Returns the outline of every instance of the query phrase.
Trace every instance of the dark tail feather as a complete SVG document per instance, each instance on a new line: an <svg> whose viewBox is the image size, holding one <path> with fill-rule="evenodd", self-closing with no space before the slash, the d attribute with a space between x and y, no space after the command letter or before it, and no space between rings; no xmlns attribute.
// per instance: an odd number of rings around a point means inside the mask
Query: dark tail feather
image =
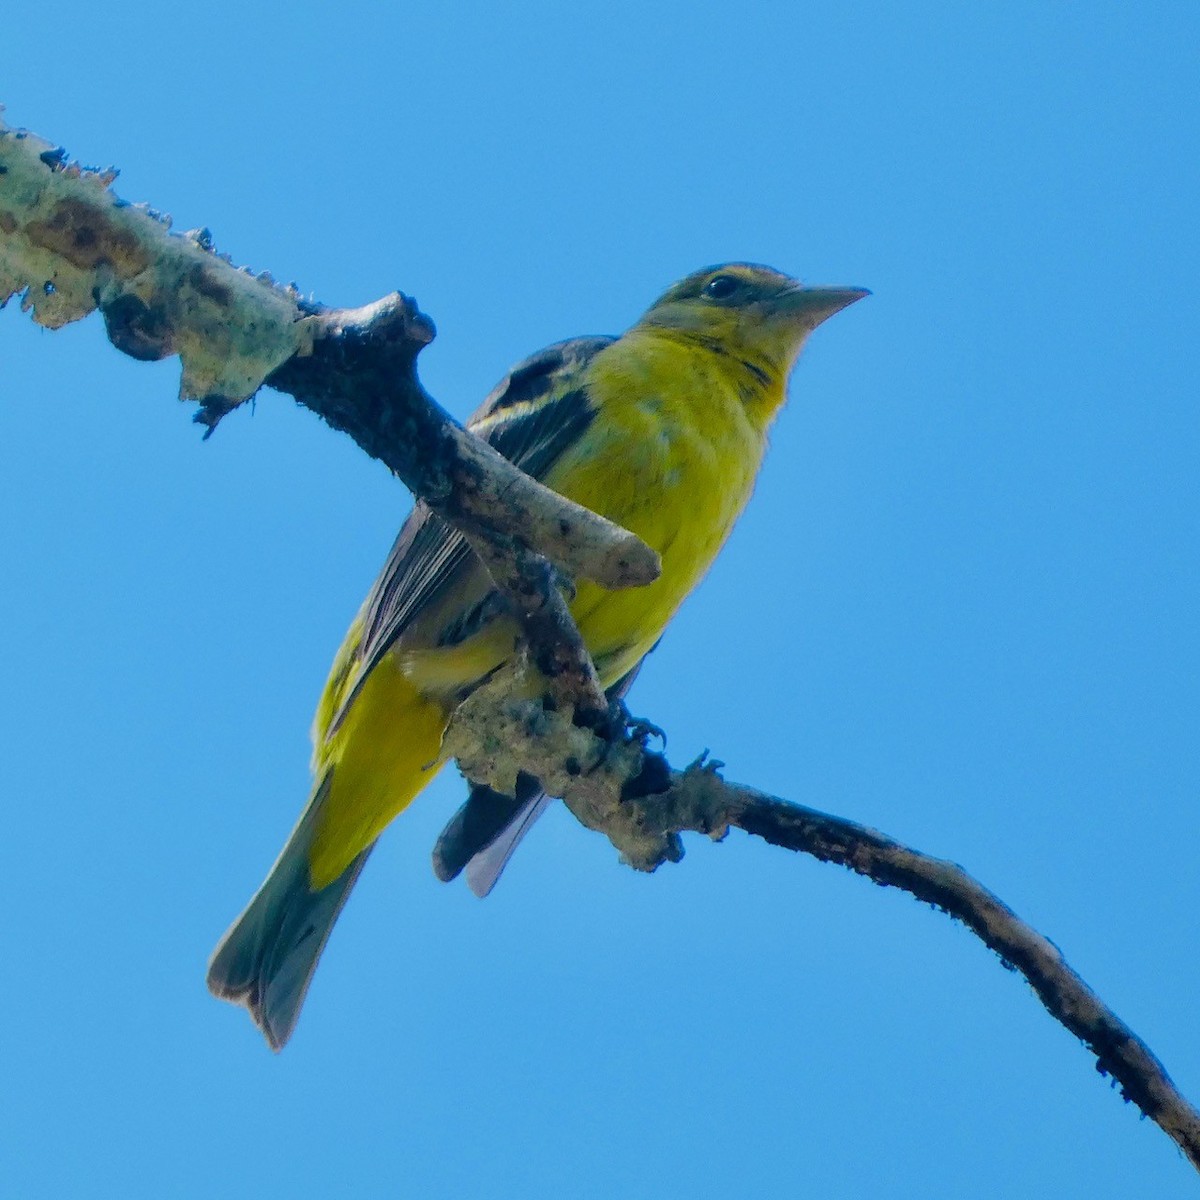
<svg viewBox="0 0 1200 1200"><path fill-rule="evenodd" d="M439 836L433 852L434 872L441 881L449 882L458 876L471 860L499 838L511 824L518 820L531 801L542 795L537 779L522 772L518 776L515 796L507 795L480 784L472 785L467 799Z"/></svg>
<svg viewBox="0 0 1200 1200"><path fill-rule="evenodd" d="M309 857L316 815L329 784L326 776L264 883L216 948L208 966L207 987L219 997L245 1006L274 1051L282 1048L291 1035L320 956L334 924L372 848L363 851L334 882L316 892L310 888Z"/></svg>
<svg viewBox="0 0 1200 1200"><path fill-rule="evenodd" d="M513 819L489 845L472 857L466 867L467 884L478 898L486 897L497 883L509 860L528 831L551 803L551 797L540 791L525 803Z"/></svg>

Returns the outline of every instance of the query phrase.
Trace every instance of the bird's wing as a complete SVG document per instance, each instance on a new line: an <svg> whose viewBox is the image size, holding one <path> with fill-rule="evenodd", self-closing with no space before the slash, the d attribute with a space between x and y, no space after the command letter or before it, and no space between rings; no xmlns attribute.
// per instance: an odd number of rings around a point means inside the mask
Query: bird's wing
<svg viewBox="0 0 1200 1200"><path fill-rule="evenodd" d="M364 605L360 638L348 684L328 729L335 732L365 679L417 616L448 601L454 605L447 619L458 627L452 641L467 636L493 613L496 601L481 567L460 534L419 502L402 528ZM608 337L575 338L548 347L514 367L467 422L467 427L528 474L540 479L591 423L595 412L582 381L585 369L594 356L615 339Z"/></svg>

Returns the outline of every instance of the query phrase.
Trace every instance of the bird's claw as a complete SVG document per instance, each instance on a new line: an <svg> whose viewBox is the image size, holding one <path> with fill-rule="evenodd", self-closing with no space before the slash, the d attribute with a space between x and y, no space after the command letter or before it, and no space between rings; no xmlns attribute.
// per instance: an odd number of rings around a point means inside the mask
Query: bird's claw
<svg viewBox="0 0 1200 1200"><path fill-rule="evenodd" d="M652 739L660 741L665 751L667 741L667 735L663 729L645 718L628 717L626 727L630 736L643 744Z"/></svg>
<svg viewBox="0 0 1200 1200"><path fill-rule="evenodd" d="M623 700L615 700L610 703L607 734L610 741L621 739L637 743L642 746L652 739L659 740L665 750L667 740L665 731L649 720L632 716Z"/></svg>

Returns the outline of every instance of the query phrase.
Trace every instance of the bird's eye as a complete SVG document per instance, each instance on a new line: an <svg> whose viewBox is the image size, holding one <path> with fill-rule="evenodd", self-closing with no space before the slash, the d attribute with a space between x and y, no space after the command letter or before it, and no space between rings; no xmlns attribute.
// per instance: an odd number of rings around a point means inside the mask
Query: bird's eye
<svg viewBox="0 0 1200 1200"><path fill-rule="evenodd" d="M716 275L704 288L702 294L708 298L718 300L730 297L737 289L739 285L738 281L735 277L728 275Z"/></svg>

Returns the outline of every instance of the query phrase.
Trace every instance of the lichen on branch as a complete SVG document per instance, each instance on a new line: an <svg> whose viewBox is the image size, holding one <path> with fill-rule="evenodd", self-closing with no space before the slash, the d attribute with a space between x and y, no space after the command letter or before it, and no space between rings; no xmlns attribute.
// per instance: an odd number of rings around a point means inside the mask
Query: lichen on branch
<svg viewBox="0 0 1200 1200"><path fill-rule="evenodd" d="M253 395L269 372L311 345L312 329L297 292L238 269L214 252L208 231L173 234L169 219L146 207L125 204L109 189L116 170L93 170L68 161L63 150L28 132L10 129L0 119L0 306L20 294L22 307L42 326L55 329L100 310L114 345L139 360L157 360L177 353L182 361L181 399L220 402L227 410Z"/></svg>
<svg viewBox="0 0 1200 1200"><path fill-rule="evenodd" d="M436 336L433 324L409 297L396 293L358 309L332 309L303 299L294 286L278 287L266 272L256 276L215 252L208 231L172 234L169 219L144 206L127 205L110 190L116 171L88 169L70 161L63 150L27 131L11 129L0 120L0 307L16 295L38 323L54 329L100 310L114 347L142 361L179 355L182 365L180 398L200 402L197 419L211 433L223 417L266 385L288 393L381 461L434 510L477 540L486 539L502 550L522 547L545 556L569 577L586 577L610 588L650 583L660 571L657 555L634 535L542 486L463 429L422 389L415 371L416 355Z"/></svg>

